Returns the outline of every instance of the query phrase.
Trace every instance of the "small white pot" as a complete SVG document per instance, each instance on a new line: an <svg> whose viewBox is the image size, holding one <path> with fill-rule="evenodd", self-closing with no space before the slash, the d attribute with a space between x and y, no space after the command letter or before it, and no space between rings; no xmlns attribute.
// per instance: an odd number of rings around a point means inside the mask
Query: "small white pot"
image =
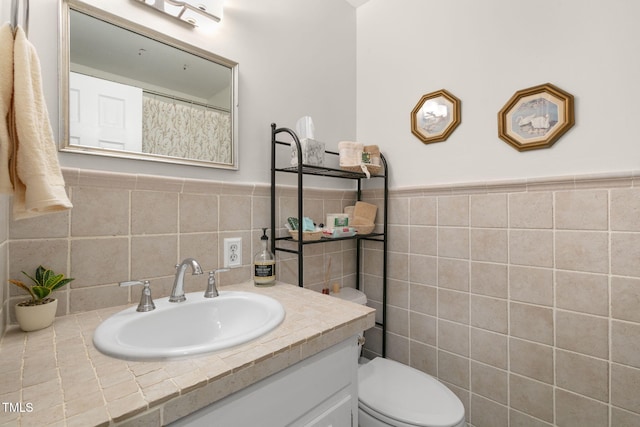
<svg viewBox="0 0 640 427"><path fill-rule="evenodd" d="M48 327L53 323L57 309L58 299L54 299L50 302L45 304L32 306L22 306L16 303L15 310L16 319L20 327L24 331L34 331Z"/></svg>

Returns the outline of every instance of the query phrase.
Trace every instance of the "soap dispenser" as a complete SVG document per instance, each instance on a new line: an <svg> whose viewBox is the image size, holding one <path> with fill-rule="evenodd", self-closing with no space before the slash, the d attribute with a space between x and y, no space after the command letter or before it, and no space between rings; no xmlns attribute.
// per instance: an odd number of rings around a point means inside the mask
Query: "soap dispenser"
<svg viewBox="0 0 640 427"><path fill-rule="evenodd" d="M268 245L268 238L266 234L267 228L263 228L263 234L261 237L261 250L254 256L254 285L260 287L273 286L275 283L276 274L275 267L275 259L273 255L269 250Z"/></svg>

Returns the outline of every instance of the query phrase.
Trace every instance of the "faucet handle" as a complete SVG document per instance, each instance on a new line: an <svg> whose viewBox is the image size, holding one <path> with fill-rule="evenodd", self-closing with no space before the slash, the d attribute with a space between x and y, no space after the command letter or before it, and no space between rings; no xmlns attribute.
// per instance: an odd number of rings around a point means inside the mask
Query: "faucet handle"
<svg viewBox="0 0 640 427"><path fill-rule="evenodd" d="M140 301L136 311L141 312L146 312L151 311L155 309L155 305L152 298L150 287L150 283L147 279L143 281L130 281L120 282L118 286L125 287L137 285L143 285L143 288Z"/></svg>
<svg viewBox="0 0 640 427"><path fill-rule="evenodd" d="M215 277L216 273L229 271L229 268L224 268L222 269L217 269L209 272L208 283L207 288L204 294L204 298L213 298L219 296L219 294L216 286Z"/></svg>
<svg viewBox="0 0 640 427"><path fill-rule="evenodd" d="M125 281L123 282L119 282L119 286L122 287L127 287L137 285L144 285L144 282L140 281Z"/></svg>

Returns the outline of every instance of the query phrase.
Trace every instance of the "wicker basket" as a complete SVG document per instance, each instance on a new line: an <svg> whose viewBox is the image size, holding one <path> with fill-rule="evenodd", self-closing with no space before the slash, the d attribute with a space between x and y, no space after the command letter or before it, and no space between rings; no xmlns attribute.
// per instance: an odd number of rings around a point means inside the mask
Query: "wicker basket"
<svg viewBox="0 0 640 427"><path fill-rule="evenodd" d="M365 165L370 174L371 174L375 175L379 173L382 168L379 165L367 164ZM360 166L359 165L357 166L341 166L341 169L348 171L355 172L363 172Z"/></svg>
<svg viewBox="0 0 640 427"><path fill-rule="evenodd" d="M303 241L311 241L320 240L322 236L322 231L304 231L303 234ZM299 234L298 230L289 230L289 232L294 241L298 241L299 239Z"/></svg>
<svg viewBox="0 0 640 427"><path fill-rule="evenodd" d="M371 145L369 146L364 146L361 155L362 159L362 165L359 164L353 164L343 165L341 160L341 169L353 172L363 172L362 167L360 166L364 165L370 174L378 174L381 170L381 158L380 151L377 145ZM353 151L349 152L352 156L347 159L357 162L357 159L353 159ZM343 144L357 144L355 143L343 142Z"/></svg>

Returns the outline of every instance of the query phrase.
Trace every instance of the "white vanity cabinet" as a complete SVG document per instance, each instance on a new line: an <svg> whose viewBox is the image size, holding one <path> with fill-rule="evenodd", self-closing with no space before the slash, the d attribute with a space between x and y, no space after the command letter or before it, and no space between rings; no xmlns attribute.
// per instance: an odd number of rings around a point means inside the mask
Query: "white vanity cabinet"
<svg viewBox="0 0 640 427"><path fill-rule="evenodd" d="M357 426L358 407L357 380L357 335L346 340L221 400L174 422L171 426L208 427L283 427L287 426L322 427L340 427Z"/></svg>

